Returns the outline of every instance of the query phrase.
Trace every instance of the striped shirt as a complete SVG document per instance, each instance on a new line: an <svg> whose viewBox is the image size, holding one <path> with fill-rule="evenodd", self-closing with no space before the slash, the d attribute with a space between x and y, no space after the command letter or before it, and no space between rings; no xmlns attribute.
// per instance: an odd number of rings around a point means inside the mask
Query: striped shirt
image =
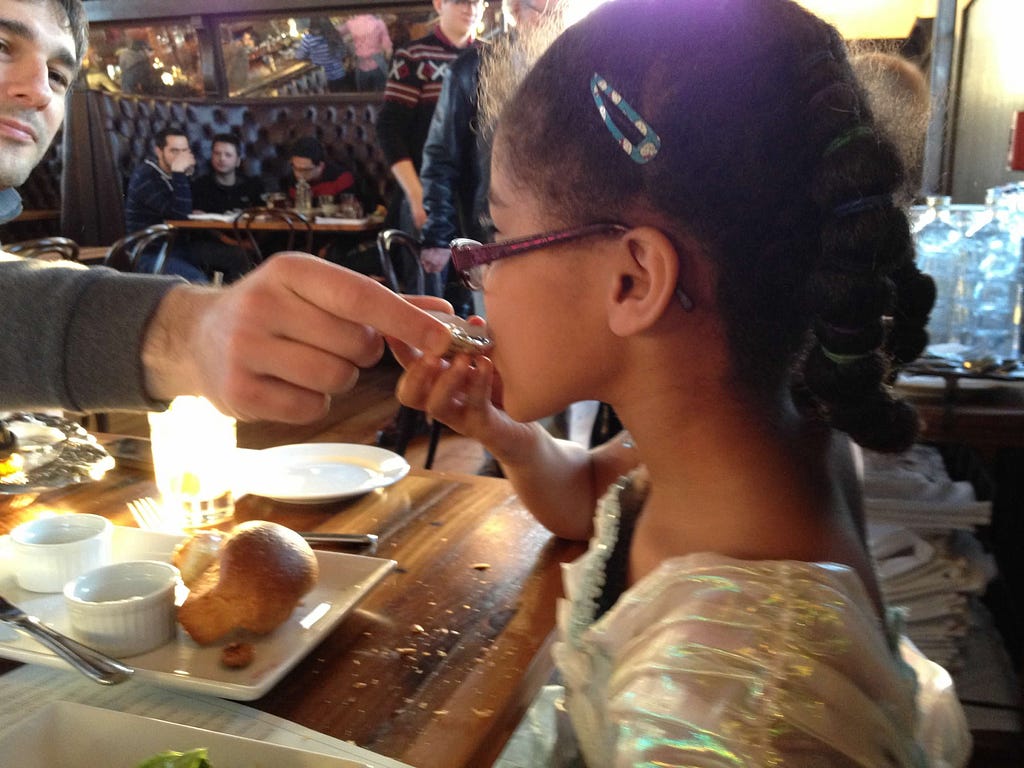
<svg viewBox="0 0 1024 768"><path fill-rule="evenodd" d="M130 178L125 198L125 222L126 232L131 233L155 224L163 223L167 219L186 219L193 209L189 177L182 173L165 173L154 160L147 160L134 170Z"/></svg>
<svg viewBox="0 0 1024 768"><path fill-rule="evenodd" d="M404 159L411 159L418 172L432 116L449 66L465 48L457 48L438 28L431 33L395 50L384 96L384 105L378 118L377 128L380 144L390 166Z"/></svg>
<svg viewBox="0 0 1024 768"><path fill-rule="evenodd" d="M312 63L323 68L328 81L342 80L345 76L346 72L342 58L345 52L339 50L336 56L332 53L326 38L306 32L301 39L294 58L301 59L307 59Z"/></svg>

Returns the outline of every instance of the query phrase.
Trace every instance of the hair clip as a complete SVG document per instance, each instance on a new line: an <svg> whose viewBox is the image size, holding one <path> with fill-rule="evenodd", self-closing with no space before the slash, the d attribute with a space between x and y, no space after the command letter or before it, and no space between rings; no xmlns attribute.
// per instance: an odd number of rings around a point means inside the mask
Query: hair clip
<svg viewBox="0 0 1024 768"><path fill-rule="evenodd" d="M644 164L656 157L661 145L660 137L614 88L600 74L594 73L590 83L595 104L606 127L626 154L637 164ZM629 140L612 120L606 102L606 97L616 109L630 121L643 138L637 145Z"/></svg>
<svg viewBox="0 0 1024 768"><path fill-rule="evenodd" d="M871 196L863 197L838 205L833 208L833 215L839 218L853 214L875 209L891 206L893 202L892 194L881 194Z"/></svg>
<svg viewBox="0 0 1024 768"><path fill-rule="evenodd" d="M808 71L815 69L819 65L828 62L835 62L835 57L831 49L826 48L818 51L808 57L802 63L802 67Z"/></svg>
<svg viewBox="0 0 1024 768"><path fill-rule="evenodd" d="M823 346L819 347L826 358L838 366L846 366L871 356L873 352L868 352L853 354L843 354L833 353Z"/></svg>
<svg viewBox="0 0 1024 768"><path fill-rule="evenodd" d="M823 156L827 156L845 146L855 139L866 137L873 136L875 132L873 128L865 125L856 125L847 129L837 136L824 150Z"/></svg>

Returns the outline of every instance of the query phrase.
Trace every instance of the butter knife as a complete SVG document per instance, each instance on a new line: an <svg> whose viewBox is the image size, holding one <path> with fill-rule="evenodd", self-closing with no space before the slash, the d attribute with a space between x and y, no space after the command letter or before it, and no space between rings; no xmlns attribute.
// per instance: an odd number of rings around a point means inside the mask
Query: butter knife
<svg viewBox="0 0 1024 768"><path fill-rule="evenodd" d="M372 554L376 551L379 537L374 534L354 534L323 532L300 532L301 537L311 544L317 543L350 546L365 549Z"/></svg>
<svg viewBox="0 0 1024 768"><path fill-rule="evenodd" d="M125 665L119 661L80 643L48 626L35 617L30 615L0 596L0 621L24 632L65 660L74 668L97 682L106 685L116 684L128 679L134 673L134 668Z"/></svg>

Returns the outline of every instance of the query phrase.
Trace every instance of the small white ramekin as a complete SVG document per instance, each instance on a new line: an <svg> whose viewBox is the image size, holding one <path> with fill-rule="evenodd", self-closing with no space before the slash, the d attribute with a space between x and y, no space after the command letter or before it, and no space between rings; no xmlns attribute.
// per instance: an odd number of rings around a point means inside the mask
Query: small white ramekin
<svg viewBox="0 0 1024 768"><path fill-rule="evenodd" d="M75 637L88 646L115 657L130 656L153 650L171 640L176 634L175 590L180 581L180 574L177 568L167 562L138 560L118 563L101 567L83 574L67 584L64 589L64 598Z"/></svg>
<svg viewBox="0 0 1024 768"><path fill-rule="evenodd" d="M22 589L35 592L60 592L68 581L85 572L110 562L113 525L109 520L98 515L74 513L38 518L19 525L11 531L10 538L16 579Z"/></svg>

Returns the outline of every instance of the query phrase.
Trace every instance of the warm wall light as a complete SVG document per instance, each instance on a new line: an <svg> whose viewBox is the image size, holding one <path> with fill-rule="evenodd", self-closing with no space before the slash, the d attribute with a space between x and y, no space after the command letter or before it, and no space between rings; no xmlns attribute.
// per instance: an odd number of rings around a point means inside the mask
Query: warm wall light
<svg viewBox="0 0 1024 768"><path fill-rule="evenodd" d="M846 39L904 38L908 36L917 17L935 17L936 0L834 0L796 0L802 5L836 26Z"/></svg>

